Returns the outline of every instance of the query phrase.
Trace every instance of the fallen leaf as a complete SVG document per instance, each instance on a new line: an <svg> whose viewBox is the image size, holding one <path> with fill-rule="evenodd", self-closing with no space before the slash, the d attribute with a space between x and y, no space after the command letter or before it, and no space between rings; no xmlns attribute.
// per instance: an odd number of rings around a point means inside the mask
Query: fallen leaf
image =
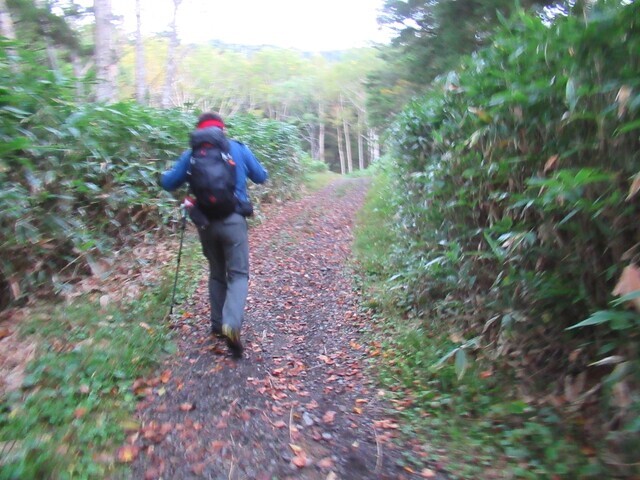
<svg viewBox="0 0 640 480"><path fill-rule="evenodd" d="M186 402L180 405L179 408L182 411L190 411L195 409L195 404L194 404Z"/></svg>
<svg viewBox="0 0 640 480"><path fill-rule="evenodd" d="M215 440L210 443L210 448L213 453L217 453L220 452L225 446L227 444L223 441L219 440Z"/></svg>
<svg viewBox="0 0 640 480"><path fill-rule="evenodd" d="M424 478L435 478L437 473L432 470L427 468L424 468L420 473L421 477Z"/></svg>
<svg viewBox="0 0 640 480"><path fill-rule="evenodd" d="M202 475L205 468L205 464L203 463L199 463L194 465L191 467L191 470L195 475L200 476Z"/></svg>
<svg viewBox="0 0 640 480"><path fill-rule="evenodd" d="M273 423L273 426L277 428L285 428L287 424L284 421L280 420Z"/></svg>
<svg viewBox="0 0 640 480"><path fill-rule="evenodd" d="M546 173L550 170L554 168L558 162L559 156L560 155L556 154L548 158L548 159L545 164L543 169L544 173Z"/></svg>
<svg viewBox="0 0 640 480"><path fill-rule="evenodd" d="M317 466L322 469L329 469L333 468L334 464L334 463L331 457L326 457L317 462Z"/></svg>
<svg viewBox="0 0 640 480"><path fill-rule="evenodd" d="M4 328L1 328L0 331L0 340L9 336L11 333L8 329Z"/></svg>
<svg viewBox="0 0 640 480"><path fill-rule="evenodd" d="M304 451L301 451L299 454L294 457L293 457L292 461L295 466L299 468L304 468L307 464L307 459L306 455Z"/></svg>
<svg viewBox="0 0 640 480"><path fill-rule="evenodd" d="M627 196L625 200L628 201L632 199L640 190L640 173L636 174L629 190L628 196Z"/></svg>
<svg viewBox="0 0 640 480"><path fill-rule="evenodd" d="M326 364L329 365L334 363L328 356L324 355L319 355L318 358Z"/></svg>
<svg viewBox="0 0 640 480"><path fill-rule="evenodd" d="M171 371L170 370L167 370L163 371L160 377L161 382L164 384L168 383L170 379L171 375Z"/></svg>
<svg viewBox="0 0 640 480"><path fill-rule="evenodd" d="M144 476L144 480L153 480L157 479L161 477L161 473L158 468L153 467L151 467L145 471Z"/></svg>
<svg viewBox="0 0 640 480"><path fill-rule="evenodd" d="M172 429L170 424L166 424L160 425L156 422L150 422L149 424L141 429L142 436L146 440L153 443L159 443L163 441L166 436Z"/></svg>
<svg viewBox="0 0 640 480"><path fill-rule="evenodd" d="M333 423L335 419L336 413L335 411L327 411L323 416L322 420L323 420L324 423Z"/></svg>
<svg viewBox="0 0 640 480"><path fill-rule="evenodd" d="M14 277L9 277L8 281L13 299L16 300L20 297L21 293L20 285L16 278L12 278Z"/></svg>
<svg viewBox="0 0 640 480"><path fill-rule="evenodd" d="M133 461L137 456L139 452L139 448L131 445L127 445L119 448L116 455L117 460L122 463L129 463Z"/></svg>
<svg viewBox="0 0 640 480"><path fill-rule="evenodd" d="M294 453L294 454L298 455L302 452L302 448L300 446L293 444L289 444L290 447Z"/></svg>
<svg viewBox="0 0 640 480"><path fill-rule="evenodd" d="M623 85L619 90L615 99L618 104L618 117L622 117L626 111L628 102L632 92L631 86Z"/></svg>
<svg viewBox="0 0 640 480"><path fill-rule="evenodd" d="M623 296L640 290L640 269L634 265L628 265L623 271L617 284L612 293L617 296ZM636 310L640 311L640 298L634 298L630 303L634 306Z"/></svg>

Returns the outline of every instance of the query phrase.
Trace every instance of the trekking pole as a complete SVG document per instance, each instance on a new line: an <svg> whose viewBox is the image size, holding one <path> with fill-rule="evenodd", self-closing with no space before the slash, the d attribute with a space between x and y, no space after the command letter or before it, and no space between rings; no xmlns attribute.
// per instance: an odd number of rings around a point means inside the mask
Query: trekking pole
<svg viewBox="0 0 640 480"><path fill-rule="evenodd" d="M181 253L183 245L184 233L186 228L187 216L187 209L186 200L180 207L182 211L181 226L180 244L179 249L177 260L177 264L174 282L173 291L171 302L170 310L169 314L172 315L176 292L178 277L179 270L181 258Z"/></svg>

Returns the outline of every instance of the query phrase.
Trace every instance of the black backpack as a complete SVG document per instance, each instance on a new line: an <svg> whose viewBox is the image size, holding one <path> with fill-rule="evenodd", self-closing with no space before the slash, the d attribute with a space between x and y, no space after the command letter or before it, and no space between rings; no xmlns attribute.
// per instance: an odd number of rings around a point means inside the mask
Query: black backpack
<svg viewBox="0 0 640 480"><path fill-rule="evenodd" d="M235 164L230 154L229 142L222 130L216 127L210 127L192 132L190 138L190 144L192 151L187 177L191 192L195 196L199 209L210 219L222 219L235 212L238 203L235 193L236 179Z"/></svg>

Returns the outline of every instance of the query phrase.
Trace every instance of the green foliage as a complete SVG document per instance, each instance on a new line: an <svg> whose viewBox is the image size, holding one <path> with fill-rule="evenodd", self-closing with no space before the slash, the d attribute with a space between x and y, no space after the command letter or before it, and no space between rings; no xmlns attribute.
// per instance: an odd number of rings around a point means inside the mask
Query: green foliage
<svg viewBox="0 0 640 480"><path fill-rule="evenodd" d="M0 67L4 87L0 93L0 148L4 152L0 180L3 186L0 196L0 242L7 259L1 267L0 284L11 282L14 292L52 284L60 289L73 275L75 270L86 272L92 260L136 239L132 235L145 229L164 225L173 208L168 195L159 194L156 179L159 169L158 161L177 156L183 142L179 139L189 127L184 113L145 109L133 103L122 103L109 106L75 103L71 86L52 77L51 73L34 65L35 59L30 59L17 76L5 64Z"/></svg>
<svg viewBox="0 0 640 480"><path fill-rule="evenodd" d="M176 225L177 207L172 197L157 186L157 178L187 146L188 132L193 129L195 115L189 112L148 108L132 102L123 102L107 106L98 104L79 103L74 100L75 86L44 68L38 54L20 49L21 67L17 72L12 69L5 48L0 56L0 192L0 246L3 252L3 262L0 268L0 306L7 304L9 293L15 299L39 289L41 293L62 290L79 275L88 274L95 259L138 242L141 236L151 231L159 233ZM253 196L256 201L286 198L296 191L301 174L299 137L293 127L274 121L259 121L250 116L229 119L232 134L248 143L270 173L271 178L267 188L256 191Z"/></svg>
<svg viewBox="0 0 640 480"><path fill-rule="evenodd" d="M411 290L405 279L406 269L399 270L397 257L406 253L402 233L394 229L398 216L397 178L388 161L377 165L375 178L364 207L358 217L355 233L355 248L359 269L364 275L367 303L377 312L376 321L382 359L375 357L375 368L383 385L390 393L390 400L401 407L394 411L404 419L403 435L428 444L429 461L443 464L451 478L480 478L492 472L502 478L549 478L553 475L585 478L603 473L602 467L582 453L576 437L579 431L573 423L564 424L551 409L538 409L519 398L518 391L513 386L517 380L511 371L494 370L495 366L485 354L479 337L463 337L460 333L453 302L435 302L427 296L413 296L413 305L407 298ZM439 309L440 317L418 318L413 310L421 303ZM424 466L424 458L407 453L406 466L418 470Z"/></svg>
<svg viewBox="0 0 640 480"><path fill-rule="evenodd" d="M305 172L312 173L324 173L329 171L328 166L325 162L318 160L313 159L306 154L302 159L302 164Z"/></svg>
<svg viewBox="0 0 640 480"><path fill-rule="evenodd" d="M135 381L153 373L166 355L175 353L175 347L164 317L168 313L173 284L175 263L171 263L154 281L146 282L141 296L128 303L111 303L104 308L95 296L87 296L54 308L39 308L20 327L20 335L33 340L39 345L33 360L29 362L21 389L7 394L0 401L0 479L31 478L122 478L116 460L116 449L124 444L126 433L139 428L134 416L140 393L134 386ZM202 267L198 237L188 237L185 242L179 278L177 303L190 296L198 284Z"/></svg>
<svg viewBox="0 0 640 480"><path fill-rule="evenodd" d="M0 441L3 445L2 471L0 478L103 478L115 469L114 450L124 443L125 430L135 424L133 417L137 400L132 387L134 380L148 373L158 365L163 354L174 349L158 311L166 311L171 291L171 274L165 276L149 287L146 294L134 304L101 308L96 298L83 298L72 304L39 313L22 326L22 334L38 338L39 352L28 366L21 390L12 392L5 396L0 404Z"/></svg>
<svg viewBox="0 0 640 480"><path fill-rule="evenodd" d="M7 0L6 4L14 20L21 27L16 31L25 43L39 42L43 41L64 47L70 51L78 53L80 49L80 43L77 35L66 21L65 16L73 17L82 15L84 9L78 5L55 6L60 10L64 10L64 16L57 15L52 12L53 2L37 2L33 0Z"/></svg>
<svg viewBox="0 0 640 480"><path fill-rule="evenodd" d="M537 17L521 13L498 30L489 47L465 59L459 68L434 82L429 93L403 110L389 137L394 140L396 160L390 163L392 181L403 187L395 189L394 247L384 271L394 282L386 287L398 308L435 328L455 332L467 340L480 337L476 362L487 362L498 371L516 369L522 388L552 402L566 424L579 424L601 463L629 475L638 459L633 447L640 414L640 366L637 353L638 317L619 303L604 311L624 267L638 262L638 202L629 192L639 166L640 58L640 5L595 4L586 17L560 17L546 25ZM464 360L470 360L469 349L457 344L437 358L461 372ZM541 431L530 436L543 440L551 435Z"/></svg>
<svg viewBox="0 0 640 480"><path fill-rule="evenodd" d="M369 75L367 89L367 102L372 123L377 126L387 126L392 116L400 112L409 99L428 90L430 82L439 75L458 65L462 55L469 54L491 43L491 34L503 16L507 16L518 7L539 9L545 5L561 3L545 0L539 3L527 0L516 3L510 0L459 0L455 1L399 0L386 0L378 22L395 32L391 45L379 47L380 55L385 61L385 65Z"/></svg>
<svg viewBox="0 0 640 480"><path fill-rule="evenodd" d="M301 145L301 140L297 129L293 126L273 120L259 119L250 115L238 115L227 120L230 136L246 143L269 172L270 178L274 179L264 187L260 187L264 201L291 198L297 191L303 174L302 159L304 154Z"/></svg>

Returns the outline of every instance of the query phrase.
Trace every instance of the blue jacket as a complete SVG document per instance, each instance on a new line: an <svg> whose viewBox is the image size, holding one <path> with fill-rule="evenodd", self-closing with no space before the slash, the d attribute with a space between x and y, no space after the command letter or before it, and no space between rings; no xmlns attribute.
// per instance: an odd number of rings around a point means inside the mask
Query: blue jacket
<svg viewBox="0 0 640 480"><path fill-rule="evenodd" d="M268 178L268 173L256 158L248 147L239 141L233 140L229 140L230 146L230 153L236 165L236 185L235 192L238 199L243 202L249 202L246 185L247 178L258 184L264 183ZM160 183L163 189L170 191L175 190L184 184L187 180L187 172L189 167L191 154L191 148L182 153L170 171L163 172Z"/></svg>

